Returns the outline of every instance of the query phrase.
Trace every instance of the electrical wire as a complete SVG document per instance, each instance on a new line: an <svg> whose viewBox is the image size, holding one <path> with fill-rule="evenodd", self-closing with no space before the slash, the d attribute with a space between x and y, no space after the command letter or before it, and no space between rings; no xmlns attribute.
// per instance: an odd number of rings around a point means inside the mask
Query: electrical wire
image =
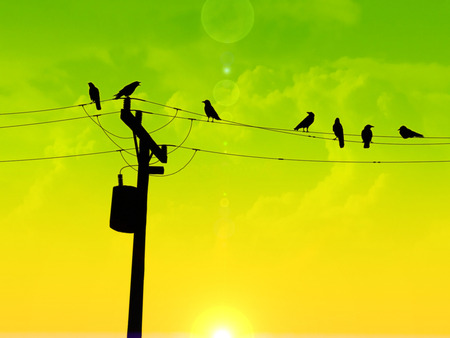
<svg viewBox="0 0 450 338"><path fill-rule="evenodd" d="M129 151L123 148L109 136L108 132L99 124L91 117L83 105L82 108L86 114L92 121L95 124L102 129L102 130L109 140L115 145L120 149L118 150L124 151L129 154L133 156L137 156L136 155Z"/></svg>
<svg viewBox="0 0 450 338"><path fill-rule="evenodd" d="M176 171L169 174L161 175L152 175L150 176L159 177L166 177L171 176L177 174L186 168L191 162L195 156L198 150L196 149L191 149L194 150L193 154L187 163L182 167Z"/></svg>
<svg viewBox="0 0 450 338"><path fill-rule="evenodd" d="M38 110L20 111L10 112L6 112L0 113L0 116L15 115L24 114L28 114L44 112L60 110L62 110L79 107L81 106L93 104L93 102L89 103L86 103L75 105L59 107L42 109ZM103 100L100 102L105 102L114 100L116 99L105 99L107 100Z"/></svg>
<svg viewBox="0 0 450 338"><path fill-rule="evenodd" d="M226 124L270 131L295 135L302 137L307 137L328 140L335 140L333 132L309 131L306 134L295 132L290 129L269 127L260 126L248 124L227 120L216 121L217 124ZM176 115L170 115L146 111L145 113L163 116L171 117L171 121L160 127L150 132L151 133L162 129L172 122L175 118L188 119L184 117L177 116L178 112L184 112L205 118L204 114L202 114L187 110L152 101L138 98L129 98L131 99L167 108L176 110ZM25 114L52 111L81 107L92 104L94 103L84 103L84 104L36 110L12 112L6 113L0 113L0 115L8 115ZM5 126L0 126L0 128L7 128L22 127L43 124L69 121L83 118L81 117L75 117L73 118L63 119L22 124ZM374 144L387 145L405 145L409 146L426 145L450 145L450 143L443 142L439 143L399 143L377 142L373 142ZM401 136L383 135L373 135L374 139L379 138L388 138L401 139ZM444 136L428 136L424 139L450 139L450 137ZM114 134L101 127L103 130L111 135L119 138L128 139L128 137L123 137ZM360 137L359 134L346 133L344 136L349 137ZM349 143L361 143L361 141L347 140L345 141ZM110 113L97 114L100 116L117 113L119 112L112 112ZM333 137L328 137L314 136L317 135L330 135ZM103 102L112 101L116 99L108 99L100 101ZM207 120L194 119L195 121L208 122Z"/></svg>
<svg viewBox="0 0 450 338"><path fill-rule="evenodd" d="M69 121L88 118L86 117L88 116L83 116L79 117L76 117L63 119L46 121L36 122L23 124L9 125L4 126L0 126L0 129L13 128L19 127L23 127L37 125L48 124L52 123Z"/></svg>
<svg viewBox="0 0 450 338"><path fill-rule="evenodd" d="M196 152L202 152L230 156L267 160L278 160L300 162L331 163L360 163L371 164L375 163L396 164L437 163L448 163L450 160L418 160L396 161L366 161L324 160L262 156L256 155L222 152L211 150L188 147L184 146L184 144L190 135L193 127L193 122L209 122L205 120L204 115L178 108L146 100L138 99L134 99L137 100L177 110L175 115L162 114L149 111L142 111L143 113L156 115L170 117L170 121L152 132L162 129L176 119L190 120L190 126L187 134L181 143L177 145L169 145L174 148L169 154L180 148L194 150L194 154L185 166L179 170L171 174L163 176L170 176L184 169L194 159ZM123 151L135 157L136 155L121 146L112 139L109 135L120 138L129 139L133 137L122 137L111 132L102 126L99 117L105 115L116 114L119 112L109 112L91 116L85 108L86 104L22 112L2 113L0 115L24 114L81 107L85 113L87 117L75 117L63 119L5 126L0 126L0 128L7 128L20 127L51 123L70 121L88 117L98 126L118 149L109 151L80 154L44 157L4 160L0 160L0 163L33 161L42 160L74 157L81 156L97 155L119 151L119 152L126 165L134 170L136 165L131 165L123 155ZM288 129L267 127L236 122L227 120L221 120L214 123L219 124L228 125L258 129L298 136L329 140L336 140L333 138L311 135L311 134L326 135L333 135L332 133L324 132L310 132L306 133L298 132ZM449 145L450 143L405 143L383 142L372 142L373 144L386 145ZM185 112L197 115L202 117L202 119L178 116L178 112ZM400 136L375 135L373 137L400 138ZM449 137L426 137L430 139L449 139ZM361 143L361 141L347 140L345 142ZM344 134L347 136L360 136L356 134ZM103 101L110 101L115 99L113 99ZM97 121L92 118L96 117Z"/></svg>
<svg viewBox="0 0 450 338"><path fill-rule="evenodd" d="M95 152L78 154L66 155L60 155L44 157L29 158L15 159L4 160L0 160L0 163L27 162L34 161L49 160L67 158L81 157L86 156L92 156L113 153L120 151L122 151L118 149L114 150L102 151Z"/></svg>
<svg viewBox="0 0 450 338"><path fill-rule="evenodd" d="M71 121L75 120L88 118L88 116L79 116L77 117L67 118L63 119L53 120L34 122L21 124L12 125L0 126L0 129L13 128L21 127L25 127L37 125L47 124L63 122ZM115 114L120 113L118 112L106 112L108 113L104 113L95 115L96 116L101 116Z"/></svg>
<svg viewBox="0 0 450 338"><path fill-rule="evenodd" d="M323 132L298 132L293 130L280 128L268 127L261 126L248 124L227 120L220 120L213 123L221 125L226 125L250 128L268 131L301 137L305 137L315 139L320 139L325 140L334 141L337 139L334 137L327 137L312 135L313 134L321 134L334 135L333 133ZM422 143L404 143L372 142L373 144L384 145L412 146L422 145L420 146L450 145L450 142L430 143L432 142ZM143 113L148 114L163 116L169 117L173 119L176 118L180 119L196 121L196 122L211 123L204 119L198 119L179 116L169 115L160 113L156 113L151 111L142 111ZM356 143L361 144L363 141L349 140L345 140L346 143ZM380 137L401 138L396 136L380 136L374 135L374 138ZM360 135L352 134L345 134L345 136L356 136L361 137ZM445 139L445 137L433 137L436 138L440 138Z"/></svg>
<svg viewBox="0 0 450 338"><path fill-rule="evenodd" d="M119 172L119 174L121 174L123 169L130 168L136 171L137 172L138 170L133 167L139 166L137 165L128 165L123 167L122 167Z"/></svg>
<svg viewBox="0 0 450 338"><path fill-rule="evenodd" d="M357 164L412 164L450 163L450 160L416 160L394 161L380 161L376 160L370 161L342 160L327 160L309 159L295 158L275 157L255 155L244 154L224 152L198 148L175 145L166 145L169 147L175 147L194 151L226 156L240 157L245 158L264 160L269 160L297 162L327 163ZM48 160L65 158L69 158L85 156L93 156L124 151L120 149L116 149L114 150L100 151L96 152L67 155L61 155L45 157L27 158L18 159L0 160L0 163L24 162L33 161ZM127 167L134 167L137 165L132 165L128 163ZM131 150L134 148L123 149L126 150ZM185 165L182 169L187 166ZM192 159L188 162L192 161Z"/></svg>
<svg viewBox="0 0 450 338"><path fill-rule="evenodd" d="M188 138L191 132L193 123L193 119L190 119L191 121L189 129L187 134L181 143L176 147L172 150L167 153L170 154L176 151L179 147L180 146L184 144ZM150 163L150 165L154 165L155 164L160 163L160 160L156 160L156 161Z"/></svg>
<svg viewBox="0 0 450 338"><path fill-rule="evenodd" d="M191 114L197 115L198 116L205 117L205 115L187 110L175 107L160 103L152 101L141 99L135 98L131 98L131 99L151 104L160 106L171 109L174 109ZM245 126L251 127L255 127L264 129L269 130L269 129L274 130L287 131L289 132L293 130L289 129L265 127L248 125L232 121L225 120L221 120L216 123L224 122L228 122L234 124L241 124ZM374 135L374 137L387 138L402 138L401 136L383 135ZM312 134L316 134L335 135L331 132L320 132L308 131ZM431 137L427 136L426 138L441 139L450 139L450 136L442 136L444 137L439 136ZM343 136L360 137L362 135L356 134L348 133Z"/></svg>
<svg viewBox="0 0 450 338"><path fill-rule="evenodd" d="M120 174L123 168L124 170L124 168L129 167L134 170L136 171L138 170L133 167L137 166L139 165L131 165L126 159L123 155L121 150L119 150L120 152L120 154L123 160L123 161L128 165L124 167L120 170Z"/></svg>
<svg viewBox="0 0 450 338"><path fill-rule="evenodd" d="M450 160L417 160L395 161L376 161L378 160L370 161L342 160L326 160L310 159L292 158L276 157L253 155L243 154L224 152L217 151L197 148L182 146L178 146L179 148L214 154L228 156L241 157L246 158L266 160L288 161L295 162L302 162L325 163L364 164L407 164L430 163L450 163ZM178 147L176 145L166 145L170 147Z"/></svg>
<svg viewBox="0 0 450 338"><path fill-rule="evenodd" d="M175 115L171 118L171 120L162 126L158 128L148 132L150 134L151 134L162 129L166 127L171 123L174 121L178 114L178 110L179 111L177 108Z"/></svg>
<svg viewBox="0 0 450 338"><path fill-rule="evenodd" d="M78 107L83 105L85 104L79 104L81 105L63 106L65 107L50 108L38 110L23 111L9 112L4 113L0 113L0 116L7 115L12 115L27 114L44 112L68 109Z"/></svg>
<svg viewBox="0 0 450 338"><path fill-rule="evenodd" d="M97 119L97 123L100 128L105 132L117 138L124 139L133 139L133 136L125 137L126 136L121 136L111 132L103 127L100 121L99 116L100 115L94 115Z"/></svg>
<svg viewBox="0 0 450 338"><path fill-rule="evenodd" d="M175 151L181 146L185 143L188 138L189 137L192 130L193 123L193 119L190 119L190 124L189 129L187 134L181 143L171 151L167 153L169 154Z"/></svg>
<svg viewBox="0 0 450 338"><path fill-rule="evenodd" d="M148 103L155 105L161 106L167 108L176 110L187 113L199 116L204 117L204 114L202 114L194 112L179 108L156 102L151 101L138 98L130 98L130 99L143 102Z"/></svg>

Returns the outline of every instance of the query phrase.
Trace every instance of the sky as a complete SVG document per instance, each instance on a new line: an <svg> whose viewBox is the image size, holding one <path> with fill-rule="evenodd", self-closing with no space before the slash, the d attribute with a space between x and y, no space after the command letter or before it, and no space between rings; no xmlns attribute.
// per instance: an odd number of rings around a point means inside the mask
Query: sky
<svg viewBox="0 0 450 338"><path fill-rule="evenodd" d="M130 129L119 119L123 100L110 100L124 86L134 81L142 82L132 95L131 108L144 111L143 124L157 143L170 145L164 176L150 176L148 204L143 326L144 336L233 338L238 337L450 337L450 218L449 214L450 160L450 48L449 1L288 0L94 1L19 1L1 2L0 153L1 214L0 265L0 337L125 337L127 325L133 235L116 232L109 227L112 192L120 172L126 185L136 186L134 146ZM330 132L336 117L340 117L347 140L342 150ZM88 81L99 87L103 110L97 111L88 96ZM202 100L209 99L223 121L207 122ZM373 125L373 144L365 150L359 135L366 124ZM422 139L400 139L397 129L403 125L426 136ZM316 119L307 132L292 130L312 110Z"/></svg>

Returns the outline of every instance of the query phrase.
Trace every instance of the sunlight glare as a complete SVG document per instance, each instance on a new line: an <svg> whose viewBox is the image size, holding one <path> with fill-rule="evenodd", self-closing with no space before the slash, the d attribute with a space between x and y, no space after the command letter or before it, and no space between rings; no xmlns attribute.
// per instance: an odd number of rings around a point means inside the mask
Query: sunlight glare
<svg viewBox="0 0 450 338"><path fill-rule="evenodd" d="M228 330L224 329L218 329L220 330L216 330L213 335L213 338L232 338L232 336L230 332Z"/></svg>
<svg viewBox="0 0 450 338"><path fill-rule="evenodd" d="M200 314L193 323L190 338L250 338L254 337L252 326L246 316L238 310L234 308L225 306L220 306L216 307L210 308Z"/></svg>

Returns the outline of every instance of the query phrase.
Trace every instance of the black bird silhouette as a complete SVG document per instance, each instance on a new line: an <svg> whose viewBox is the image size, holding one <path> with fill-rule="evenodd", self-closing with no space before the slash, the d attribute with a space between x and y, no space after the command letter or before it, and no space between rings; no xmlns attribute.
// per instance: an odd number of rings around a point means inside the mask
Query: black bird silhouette
<svg viewBox="0 0 450 338"><path fill-rule="evenodd" d="M408 128L404 126L402 126L398 129L400 134L404 139L416 137L421 138L425 137L423 135L413 131Z"/></svg>
<svg viewBox="0 0 450 338"><path fill-rule="evenodd" d="M303 131L305 131L305 127L307 132L309 127L314 121L314 116L315 116L313 112L307 112L308 116L299 123L299 124L293 129L297 131L301 128L303 128Z"/></svg>
<svg viewBox="0 0 450 338"><path fill-rule="evenodd" d="M342 148L344 147L344 137L343 128L340 122L339 118L336 118L333 127L333 131L336 137L339 141L339 145L341 149Z"/></svg>
<svg viewBox="0 0 450 338"><path fill-rule="evenodd" d="M140 84L139 80L134 82L126 86L122 89L115 95L115 99L118 99L123 96L129 97L135 90Z"/></svg>
<svg viewBox="0 0 450 338"><path fill-rule="evenodd" d="M219 120L221 120L217 113L211 104L209 100L203 100L205 101L201 101L205 104L204 109L209 121L209 118L212 118L212 121L214 121L214 119Z"/></svg>
<svg viewBox="0 0 450 338"><path fill-rule="evenodd" d="M371 128L375 127L369 124L365 126L361 133L361 136L363 140L364 144L364 148L369 148L372 138L373 134Z"/></svg>
<svg viewBox="0 0 450 338"><path fill-rule="evenodd" d="M89 87L89 95L91 100L96 104L96 108L97 110L101 110L100 97L99 91L97 87L91 82L88 83Z"/></svg>

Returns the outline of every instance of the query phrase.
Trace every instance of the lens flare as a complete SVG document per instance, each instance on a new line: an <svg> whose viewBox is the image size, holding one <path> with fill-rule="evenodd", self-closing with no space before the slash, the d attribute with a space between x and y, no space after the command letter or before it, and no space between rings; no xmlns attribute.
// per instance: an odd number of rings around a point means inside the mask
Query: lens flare
<svg viewBox="0 0 450 338"><path fill-rule="evenodd" d="M208 309L199 315L193 324L190 338L254 338L253 330L252 326L246 316L236 309L231 307L223 306L219 306Z"/></svg>
<svg viewBox="0 0 450 338"><path fill-rule="evenodd" d="M217 329L213 334L212 338L232 338L232 336L230 332L226 329Z"/></svg>
<svg viewBox="0 0 450 338"><path fill-rule="evenodd" d="M230 80L220 80L215 86L213 90L214 98L220 105L228 107L234 105L238 100L240 95L240 91L238 85L234 81Z"/></svg>
<svg viewBox="0 0 450 338"><path fill-rule="evenodd" d="M201 20L204 28L208 35L215 40L224 43L234 43L244 38L250 31L254 24L254 10L252 4L247 0L229 0L225 1L221 0L206 0L203 6L201 16Z"/></svg>

